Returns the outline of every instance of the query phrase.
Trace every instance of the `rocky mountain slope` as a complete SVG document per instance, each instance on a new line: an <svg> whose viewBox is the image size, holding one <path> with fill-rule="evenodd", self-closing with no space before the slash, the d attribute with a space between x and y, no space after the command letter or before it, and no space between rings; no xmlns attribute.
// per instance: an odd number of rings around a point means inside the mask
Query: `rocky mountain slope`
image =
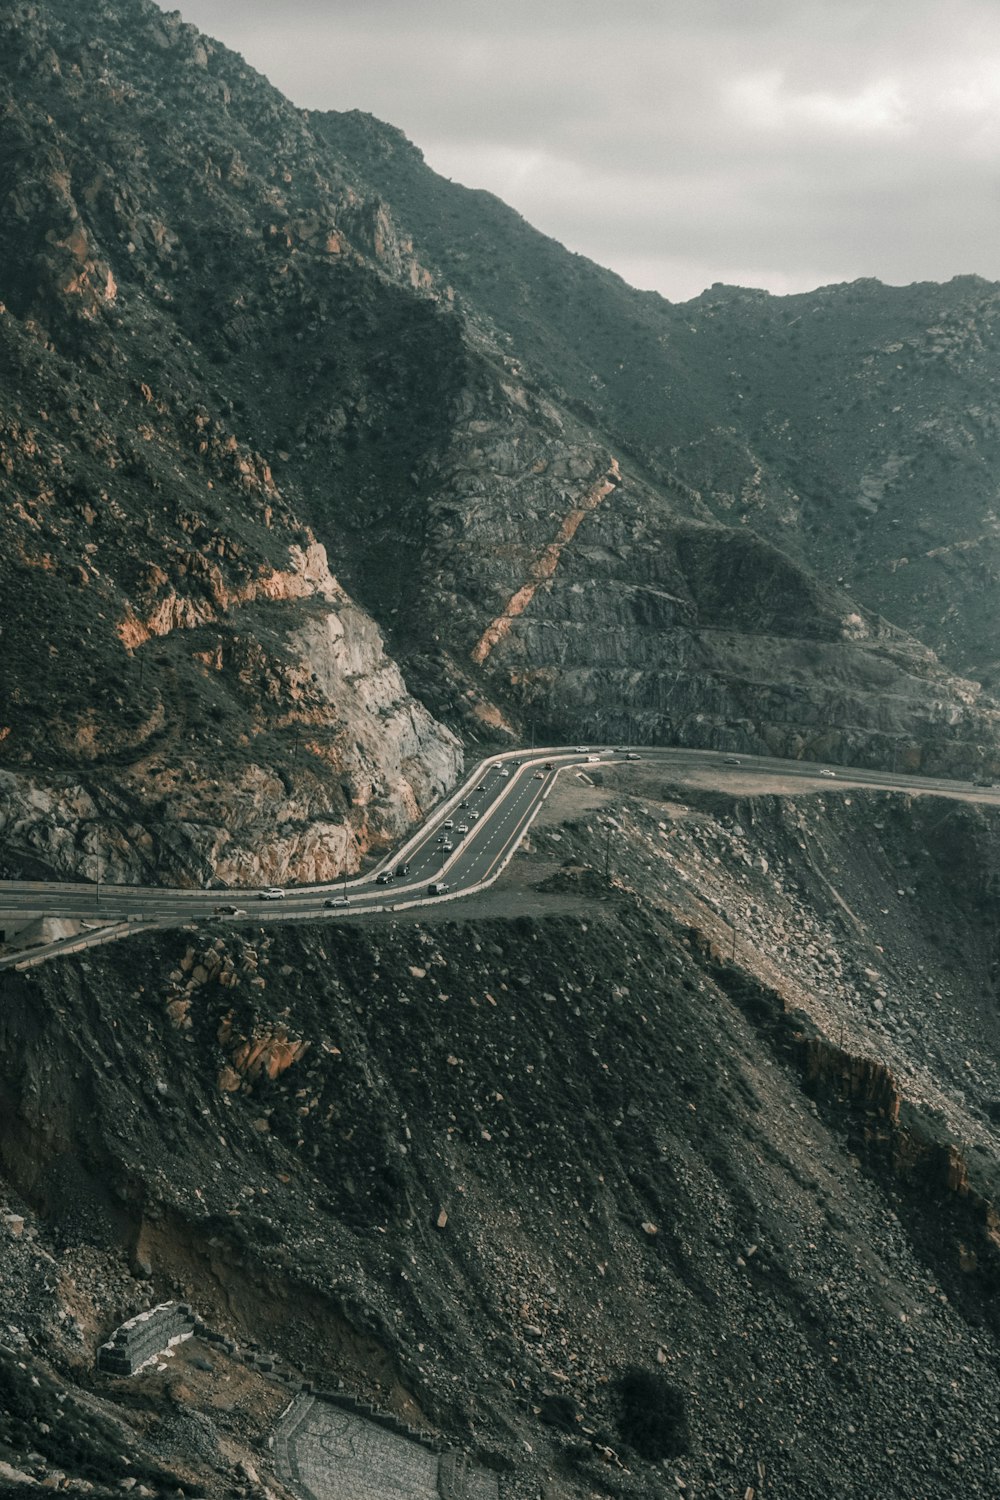
<svg viewBox="0 0 1000 1500"><path fill-rule="evenodd" d="M303 115L234 55L144 0L9 6L0 20L0 315L4 597L2 812L7 866L94 875L99 856L118 878L237 881L334 875L398 833L454 776L460 756L452 735L632 736L973 773L996 761L997 708L974 681L948 674L900 621L963 666L983 661L937 618L985 595L970 586L969 534L989 459L989 288L956 286L900 297L875 287L817 293L816 342L798 349L799 303L728 293L674 310L541 239L494 201L442 184L394 132L357 117ZM878 498L904 492L930 511L936 437L917 483L918 429L976 387L968 487L933 506L933 563L915 556L916 511ZM912 562L857 605L842 520L870 515ZM917 306L933 325L925 350L892 374L909 392L883 428L876 342L912 337ZM835 457L851 502L827 503L815 486ZM909 596L909 582L945 569L956 589ZM986 639L987 603L961 612L965 631ZM875 550L854 558L882 580L889 561ZM839 402L837 425L817 422Z"/></svg>
<svg viewBox="0 0 1000 1500"><path fill-rule="evenodd" d="M462 758L455 738L409 695L372 619L354 604L329 570L326 551L301 516L220 373L226 357L204 333L218 313L209 276L195 276L178 214L192 213L207 241L246 234L246 223L219 225L211 207L216 177L192 115L168 140L159 138L156 120L201 72L202 43L153 8L46 11L23 5L3 16L2 215L2 427L4 623L1 825L13 861L94 877L99 859L110 878L249 881L334 876L405 829L453 780ZM168 89L155 94L150 75L176 42ZM202 89L221 101L225 86L205 80ZM127 64L133 52L144 60L130 81ZM104 28L125 54L99 44ZM254 377L270 368L262 349Z"/></svg>
<svg viewBox="0 0 1000 1500"><path fill-rule="evenodd" d="M285 1397L261 1375L248 1380L221 1347L195 1344L131 1381L93 1373L95 1347L122 1318L165 1296L184 1295L211 1326L402 1417L497 1473L503 1498L663 1495L812 1498L990 1496L995 1485L998 1050L995 1020L995 932L982 924L984 893L997 878L997 817L959 803L854 792L766 796L749 780L732 795L673 786L651 771L612 773L603 788L563 787L487 915L444 922L168 934L5 978L0 1086L0 1149L7 1211L26 1220L4 1255L6 1409L30 1406L26 1428L0 1424L0 1460L40 1481L57 1471L109 1487L129 1475L153 1493L245 1494L276 1490L267 1438Z"/></svg>
<svg viewBox="0 0 1000 1500"><path fill-rule="evenodd" d="M958 276L948 284L889 287L870 279L786 298L719 284L683 306L632 289L615 276L539 234L497 199L438 177L399 131L356 112L324 116L321 128L352 170L376 183L411 231L420 256L439 268L469 309L487 316L511 349L590 424L612 435L624 454L694 516L752 529L877 612L913 632L958 669L993 683L998 526L996 510L998 288L976 276Z"/></svg>

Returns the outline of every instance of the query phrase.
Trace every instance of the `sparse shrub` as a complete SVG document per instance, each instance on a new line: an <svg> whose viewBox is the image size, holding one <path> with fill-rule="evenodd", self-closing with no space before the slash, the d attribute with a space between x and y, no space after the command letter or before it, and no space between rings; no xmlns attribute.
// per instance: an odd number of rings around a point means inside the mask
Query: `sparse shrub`
<svg viewBox="0 0 1000 1500"><path fill-rule="evenodd" d="M640 1457L653 1462L677 1457L688 1448L688 1435L685 1394L661 1375L636 1367L624 1373L619 1382L621 1409L619 1428L623 1440L629 1444Z"/></svg>
<svg viewBox="0 0 1000 1500"><path fill-rule="evenodd" d="M572 1399L564 1393L550 1393L541 1400L539 1415L542 1421L549 1425L567 1433L574 1432L576 1428L578 1409Z"/></svg>

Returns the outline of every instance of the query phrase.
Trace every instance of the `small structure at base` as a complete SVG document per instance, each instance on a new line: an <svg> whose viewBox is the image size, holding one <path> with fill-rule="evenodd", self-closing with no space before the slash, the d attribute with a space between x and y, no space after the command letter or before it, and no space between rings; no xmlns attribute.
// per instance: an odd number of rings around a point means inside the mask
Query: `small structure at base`
<svg viewBox="0 0 1000 1500"><path fill-rule="evenodd" d="M97 1368L117 1375L133 1375L155 1360L164 1350L193 1336L196 1320L189 1305L177 1302L166 1302L137 1315L121 1325L107 1342L98 1348Z"/></svg>

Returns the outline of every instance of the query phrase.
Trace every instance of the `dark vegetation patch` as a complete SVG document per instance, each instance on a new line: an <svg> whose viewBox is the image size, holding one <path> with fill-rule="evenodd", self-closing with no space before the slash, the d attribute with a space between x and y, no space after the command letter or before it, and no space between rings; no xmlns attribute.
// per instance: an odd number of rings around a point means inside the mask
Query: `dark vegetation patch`
<svg viewBox="0 0 1000 1500"><path fill-rule="evenodd" d="M631 1446L640 1457L650 1462L676 1458L688 1450L689 1441L685 1394L662 1374L636 1367L624 1372L618 1383L618 1393L621 1406L619 1428L623 1440Z"/></svg>

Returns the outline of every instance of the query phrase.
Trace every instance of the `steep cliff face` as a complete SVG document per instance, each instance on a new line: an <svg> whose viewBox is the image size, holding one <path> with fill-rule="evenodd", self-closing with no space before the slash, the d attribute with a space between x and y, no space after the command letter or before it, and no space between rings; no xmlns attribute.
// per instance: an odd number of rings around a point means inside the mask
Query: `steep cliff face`
<svg viewBox="0 0 1000 1500"><path fill-rule="evenodd" d="M0 554L5 600L0 756L5 775L1 833L8 870L35 863L63 874L187 882L327 878L355 869L365 852L397 837L453 780L462 762L458 743L408 693L376 627L339 584L300 507L224 379L228 339L261 289L240 276L263 261L275 287L298 280L288 258L259 249L261 235L312 246L318 261L350 260L365 285L364 258L334 228L333 207L372 233L361 204L326 180L287 232L271 155L264 182L216 132L228 118L229 85L205 72L210 48L177 20L141 3L118 8L16 7L3 16L0 264L0 466L4 495ZM298 113L230 58L244 82L245 107L268 116L284 144L282 174L298 165L303 129ZM292 291L283 345L295 350L302 300ZM262 348L248 379L264 380L267 352Z"/></svg>

